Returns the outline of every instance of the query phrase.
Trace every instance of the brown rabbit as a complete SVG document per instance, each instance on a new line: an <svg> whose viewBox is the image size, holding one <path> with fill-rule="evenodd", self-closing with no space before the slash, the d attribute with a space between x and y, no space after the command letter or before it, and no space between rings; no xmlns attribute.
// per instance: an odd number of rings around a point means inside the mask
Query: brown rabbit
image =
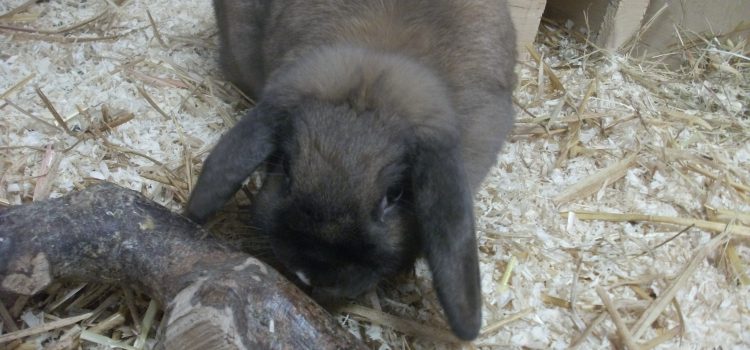
<svg viewBox="0 0 750 350"><path fill-rule="evenodd" d="M472 201L473 193L490 169L514 120L510 94L514 85L515 37L505 0L389 0L367 1L339 0L214 0L220 33L222 65L227 76L259 104L222 137L207 159L187 207L188 216L201 223L221 208L253 171L263 163L268 163L264 185L256 199L254 220L270 237L273 250L284 265L317 291L336 296L354 296L374 287L380 279L412 265L416 255L424 253L431 269L438 296L454 334L463 339L475 339L481 324L481 295Z"/></svg>

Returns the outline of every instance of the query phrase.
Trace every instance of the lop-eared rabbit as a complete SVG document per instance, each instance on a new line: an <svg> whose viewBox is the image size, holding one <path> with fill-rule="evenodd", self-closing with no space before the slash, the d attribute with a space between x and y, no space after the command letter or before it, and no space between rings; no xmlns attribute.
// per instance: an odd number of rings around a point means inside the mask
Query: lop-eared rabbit
<svg viewBox="0 0 750 350"><path fill-rule="evenodd" d="M275 256L315 292L338 297L353 297L374 287L379 280L411 266L418 255L424 254L432 272L433 284L453 332L467 341L477 337L481 322L481 292L472 200L473 194L493 164L514 120L510 94L514 86L515 36L505 0L213 0L220 33L221 63L227 77L259 103L223 136L207 158L187 206L187 216L200 223L219 210L258 166L266 163L264 184L255 199L253 221L269 236Z"/></svg>

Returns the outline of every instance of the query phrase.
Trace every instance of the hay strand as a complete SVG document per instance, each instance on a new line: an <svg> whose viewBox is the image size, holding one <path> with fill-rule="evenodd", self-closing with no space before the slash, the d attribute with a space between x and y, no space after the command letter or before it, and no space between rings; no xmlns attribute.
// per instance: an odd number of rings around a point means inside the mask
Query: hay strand
<svg viewBox="0 0 750 350"><path fill-rule="evenodd" d="M158 308L157 302L152 299L149 303L148 307L145 314L140 327L141 332L136 339L133 345L136 350L142 350L146 343L147 338L150 330L153 324Z"/></svg>
<svg viewBox="0 0 750 350"><path fill-rule="evenodd" d="M155 37L159 43L163 48L166 48L167 46L160 33L157 26L155 21L152 16L151 12L147 9L147 11L146 12L153 31L153 33Z"/></svg>
<svg viewBox="0 0 750 350"><path fill-rule="evenodd" d="M670 340L671 340L680 335L681 331L682 331L680 327L674 327L654 338L642 345L641 350L649 350L657 347Z"/></svg>
<svg viewBox="0 0 750 350"><path fill-rule="evenodd" d="M745 265L742 261L737 252L736 245L731 243L727 247L725 253L727 257L729 264L732 268L740 283L744 286L750 285L750 278L746 272L747 270Z"/></svg>
<svg viewBox="0 0 750 350"><path fill-rule="evenodd" d="M19 90L23 87L37 75L34 73L32 73L13 85L1 94L0 95L0 100L3 100L11 95L15 92Z"/></svg>
<svg viewBox="0 0 750 350"><path fill-rule="evenodd" d="M592 321L581 334L576 337L570 345L569 347L571 350L579 348L585 341L589 337L590 337L596 327L603 322L606 318L607 313L601 311Z"/></svg>
<svg viewBox="0 0 750 350"><path fill-rule="evenodd" d="M693 226L710 232L719 233L725 231L733 235L744 238L750 238L750 227L739 225L726 224L721 222L703 220L687 218L639 214L623 214L596 212L575 211L576 212L562 212L563 217L567 218L572 213L578 220L594 220L614 222L647 222L669 224L681 226Z"/></svg>
<svg viewBox="0 0 750 350"><path fill-rule="evenodd" d="M572 186L566 189L553 199L556 204L560 205L577 199L586 197L595 193L600 189L613 183L626 175L628 170L637 159L638 152L634 152L623 159L594 174L589 176Z"/></svg>
<svg viewBox="0 0 750 350"><path fill-rule="evenodd" d="M336 310L341 313L351 314L359 317L365 321L384 326L390 327L402 333L433 340L449 343L460 343L460 340L453 336L453 335L448 329L441 329L425 325L415 321L405 319L391 315L381 311L354 304L349 304Z"/></svg>
<svg viewBox="0 0 750 350"><path fill-rule="evenodd" d="M709 216L712 221L718 221L728 223L735 220L745 225L750 225L750 213L733 210L712 208L713 207L706 206Z"/></svg>
<svg viewBox="0 0 750 350"><path fill-rule="evenodd" d="M729 237L731 231L728 230L713 238L695 253L693 257L681 272L669 286L649 307L641 316L632 327L632 333L633 337L636 341L643 336L653 322L671 302L676 294L687 282L689 278L693 277L694 272L707 256L721 244L723 244Z"/></svg>
<svg viewBox="0 0 750 350"><path fill-rule="evenodd" d="M38 86L35 90L37 94L42 100L44 104L50 112L54 118L67 134L72 134L72 132L65 121L56 109L52 103Z"/></svg>
<svg viewBox="0 0 750 350"><path fill-rule="evenodd" d="M620 315L616 308L609 297L607 293L602 287L598 286L595 290L601 299L614 323L621 340L625 343L629 349L634 350L640 349L631 335Z"/></svg>
<svg viewBox="0 0 750 350"><path fill-rule="evenodd" d="M534 60L538 64L542 66L544 72L549 79L553 89L557 90L564 94L566 91L564 86L557 75L555 73L542 59L541 55L531 45L527 45L526 48L530 55Z"/></svg>
<svg viewBox="0 0 750 350"><path fill-rule="evenodd" d="M0 336L0 344L6 343L15 340L47 332L53 330L69 326L91 317L93 313L85 313L83 314L58 320L38 325L30 328L8 333Z"/></svg>
<svg viewBox="0 0 750 350"><path fill-rule="evenodd" d="M97 324L88 329L89 332L97 334L101 334L107 331L119 326L123 324L126 320L125 316L122 313L118 312L111 315Z"/></svg>
<svg viewBox="0 0 750 350"><path fill-rule="evenodd" d="M25 11L37 2L37 0L27 0L27 1L16 7L0 15L0 19L4 19L12 17L17 14L21 13Z"/></svg>
<svg viewBox="0 0 750 350"><path fill-rule="evenodd" d="M87 341L110 348L119 348L127 350L137 350L136 348L124 342L115 340L105 336L98 334L92 332L87 330L83 330L80 335L80 339Z"/></svg>
<svg viewBox="0 0 750 350"><path fill-rule="evenodd" d="M507 291L509 287L508 283L512 274L513 270L515 267L517 263L517 259L515 256L511 256L511 258L501 278L501 282L499 287L501 291Z"/></svg>
<svg viewBox="0 0 750 350"><path fill-rule="evenodd" d="M487 336L499 330L503 327L529 315L534 312L534 308L527 308L517 313L496 322L490 324L484 327L480 331L480 336L483 337Z"/></svg>
<svg viewBox="0 0 750 350"><path fill-rule="evenodd" d="M61 132L65 132L63 129L36 116L11 101L6 98L5 103L6 103L20 112L24 115L30 118L55 131Z"/></svg>

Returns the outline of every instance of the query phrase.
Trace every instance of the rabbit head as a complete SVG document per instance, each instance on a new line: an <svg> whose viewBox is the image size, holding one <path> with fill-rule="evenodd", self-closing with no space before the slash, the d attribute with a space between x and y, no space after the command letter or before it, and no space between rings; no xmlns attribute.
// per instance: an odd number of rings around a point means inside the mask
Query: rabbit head
<svg viewBox="0 0 750 350"><path fill-rule="evenodd" d="M337 47L322 49L272 76L257 106L224 135L209 155L188 204L187 214L200 223L218 210L238 189L243 181L262 163L267 163L265 182L255 200L254 222L269 235L274 252L285 266L313 289L336 296L354 296L374 287L379 280L411 265L419 252L425 255L431 268L436 289L451 326L460 338L473 339L479 327L481 301L471 193L461 153L460 132L448 93L440 80L427 68L399 55L376 53L363 49Z"/></svg>

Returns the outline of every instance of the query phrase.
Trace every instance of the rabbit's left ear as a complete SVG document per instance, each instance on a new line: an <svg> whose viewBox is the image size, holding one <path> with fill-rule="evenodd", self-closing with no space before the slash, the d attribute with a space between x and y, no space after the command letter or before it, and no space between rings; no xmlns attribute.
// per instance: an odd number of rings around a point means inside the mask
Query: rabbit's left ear
<svg viewBox="0 0 750 350"><path fill-rule="evenodd" d="M439 145L426 142L418 148L413 171L414 205L418 223L420 237L433 277L433 284L452 330L462 340L471 340L477 337L481 323L481 292L471 190L468 183L460 150L456 145Z"/></svg>
<svg viewBox="0 0 750 350"><path fill-rule="evenodd" d="M277 132L283 120L283 115L267 103L261 102L241 119L233 128L223 135L204 162L203 169L194 187L186 208L186 216L197 223L203 223L223 206L240 187L242 183L275 149L274 144Z"/></svg>

